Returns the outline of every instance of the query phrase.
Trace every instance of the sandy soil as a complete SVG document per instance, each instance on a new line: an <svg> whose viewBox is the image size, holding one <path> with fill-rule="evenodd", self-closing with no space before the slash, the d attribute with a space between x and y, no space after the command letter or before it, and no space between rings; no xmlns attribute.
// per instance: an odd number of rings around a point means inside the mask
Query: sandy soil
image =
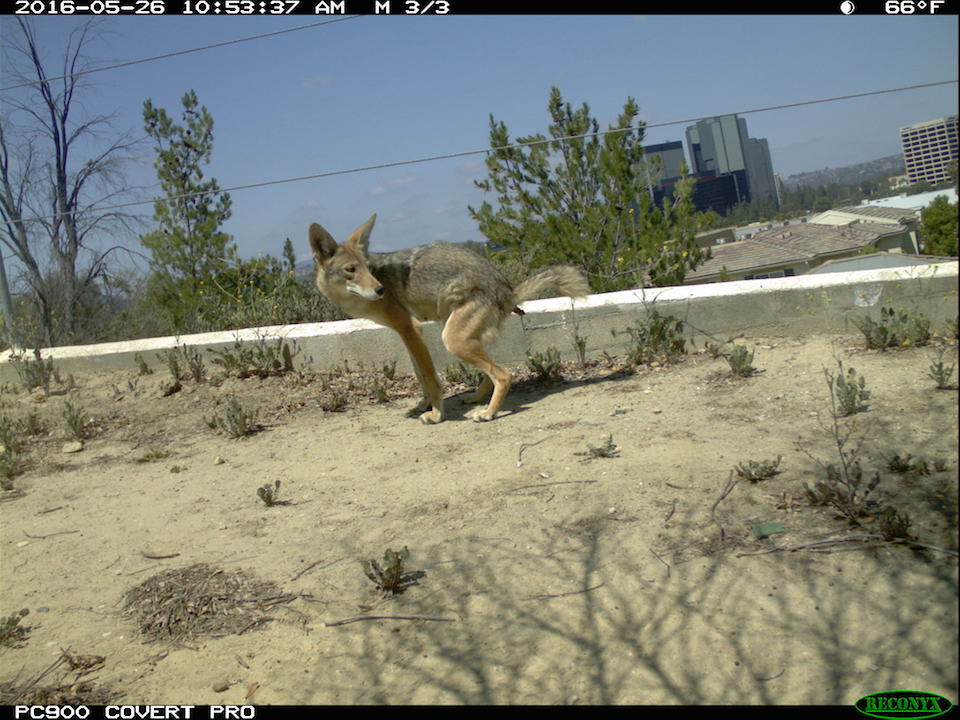
<svg viewBox="0 0 960 720"><path fill-rule="evenodd" d="M954 554L879 543L808 544L873 532L872 524L853 530L829 508L809 504L802 486L826 479L822 463L837 463L823 371L841 358L866 378L870 407L847 420L866 472L882 474L874 496L908 512L919 542L957 551L957 391L937 391L927 375L936 347L882 353L864 351L857 337L747 339L761 373L736 380L724 359L696 353L673 367L618 374L602 363L557 385L517 382L496 422L466 422L462 403L448 399L449 421L430 427L403 416L414 391L408 378L384 382L392 400L382 405L363 393L371 374L352 376L354 402L343 412L323 411L324 379L307 375L183 384L183 391L161 398L164 371L76 377L76 389L44 395L7 386L0 395L1 414L20 419L35 411L50 429L29 449L30 466L0 504L0 616L28 607L28 633L18 648L0 648L0 680L22 685L49 666L63 650L106 658L86 679L117 693L129 704L530 703L702 704L707 703L850 704L866 693L904 688L937 692L957 701L957 561ZM157 573L200 563L249 573L299 597L270 611L271 621L244 634L173 643L149 642L121 612L124 593ZM406 546L418 582L394 598L379 597L360 563ZM212 431L203 420L221 412L231 394L257 410L263 430L239 441ZM719 500L736 464L780 456L782 473L758 483L742 481ZM65 400L85 408L92 434L80 452L66 453ZM946 466L924 477L887 471L890 456L907 454ZM278 479L287 504L266 507L255 491ZM757 540L751 527L777 521L785 532ZM430 618L369 620L327 625L362 614ZM614 457L592 456L609 438L619 449ZM72 681L65 664L42 682Z"/></svg>

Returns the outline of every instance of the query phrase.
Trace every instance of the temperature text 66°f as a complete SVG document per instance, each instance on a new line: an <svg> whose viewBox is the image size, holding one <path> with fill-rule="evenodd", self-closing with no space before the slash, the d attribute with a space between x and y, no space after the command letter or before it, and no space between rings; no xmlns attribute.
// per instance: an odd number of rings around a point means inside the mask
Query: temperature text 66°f
<svg viewBox="0 0 960 720"><path fill-rule="evenodd" d="M920 13L936 14L939 9L946 5L946 0L887 0L884 5L885 14L897 14L910 15Z"/></svg>

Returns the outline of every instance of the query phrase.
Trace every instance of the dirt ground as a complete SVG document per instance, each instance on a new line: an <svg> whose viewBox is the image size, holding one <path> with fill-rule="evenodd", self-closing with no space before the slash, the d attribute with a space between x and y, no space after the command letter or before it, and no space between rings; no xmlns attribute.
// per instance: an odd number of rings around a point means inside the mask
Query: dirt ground
<svg viewBox="0 0 960 720"><path fill-rule="evenodd" d="M866 693L900 689L932 691L957 702L957 390L936 390L928 374L937 346L890 352L865 351L861 337L740 339L755 352L756 375L734 379L725 359L697 353L672 366L619 373L610 358L551 385L520 378L497 421L470 423L458 398L448 399L448 422L428 427L403 414L414 394L410 378L379 379L391 399L378 404L367 389L377 373L353 373L340 380L354 400L339 413L322 409L334 381L297 372L265 379L186 381L178 393L161 397L166 369L75 377L71 391L56 385L49 397L7 385L0 394L0 414L20 420L34 413L48 429L28 445L26 468L0 502L0 616L28 608L23 639L0 650L0 682L21 690L67 652L104 658L86 669L61 663L36 685L93 683L126 704L851 704ZM169 642L142 635L123 610L125 593L159 573L200 563L271 582L296 598L273 606L245 633ZM837 357L864 377L871 395L867 409L844 421L865 473L881 477L871 497L908 513L922 549L851 539L876 532L877 520L853 529L829 507L810 505L803 487L827 479L823 464L838 463L823 368L835 369ZM396 597L381 597L360 563L406 546L410 584ZM258 412L261 431L238 440L210 429L204 420L223 413L231 395ZM780 474L755 483L743 480L723 495L736 464L783 455ZM66 452L65 401L84 408L90 437L79 452ZM889 459L927 460L930 474L891 472ZM266 507L256 490L279 479L282 504ZM779 522L782 532L758 539L752 527Z"/></svg>

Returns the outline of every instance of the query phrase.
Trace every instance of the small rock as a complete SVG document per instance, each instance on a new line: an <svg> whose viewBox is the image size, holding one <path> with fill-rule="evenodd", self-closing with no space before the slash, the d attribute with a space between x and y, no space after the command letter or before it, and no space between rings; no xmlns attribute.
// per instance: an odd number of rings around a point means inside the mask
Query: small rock
<svg viewBox="0 0 960 720"><path fill-rule="evenodd" d="M61 449L62 453L73 453L80 452L84 447L82 441L73 441L64 443Z"/></svg>
<svg viewBox="0 0 960 720"><path fill-rule="evenodd" d="M230 686L230 682L217 682L212 685L212 691L219 693L226 691Z"/></svg>
<svg viewBox="0 0 960 720"><path fill-rule="evenodd" d="M225 463L225 461L222 457L218 456L214 458L213 464L216 465L220 465Z"/></svg>

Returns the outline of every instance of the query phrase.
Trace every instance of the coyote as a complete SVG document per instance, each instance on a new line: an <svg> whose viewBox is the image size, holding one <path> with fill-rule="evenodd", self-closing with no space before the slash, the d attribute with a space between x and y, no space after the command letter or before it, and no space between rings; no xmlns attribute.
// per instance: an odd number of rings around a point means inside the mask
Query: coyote
<svg viewBox="0 0 960 720"><path fill-rule="evenodd" d="M397 331L408 351L425 396L416 409L422 422L430 424L444 420L443 394L431 357L423 341L420 326L423 321L443 321L442 342L451 353L483 372L482 385L465 401L480 403L493 391L488 405L466 414L476 422L494 420L512 383L512 373L489 358L483 346L494 338L503 320L512 312L523 313L516 304L549 291L573 297L584 297L590 290L582 274L572 266L551 266L513 289L499 271L477 253L451 243L435 243L389 253L369 253L369 239L376 217L375 213L340 245L316 222L309 227L309 241L315 259L317 289L349 315L368 319Z"/></svg>

